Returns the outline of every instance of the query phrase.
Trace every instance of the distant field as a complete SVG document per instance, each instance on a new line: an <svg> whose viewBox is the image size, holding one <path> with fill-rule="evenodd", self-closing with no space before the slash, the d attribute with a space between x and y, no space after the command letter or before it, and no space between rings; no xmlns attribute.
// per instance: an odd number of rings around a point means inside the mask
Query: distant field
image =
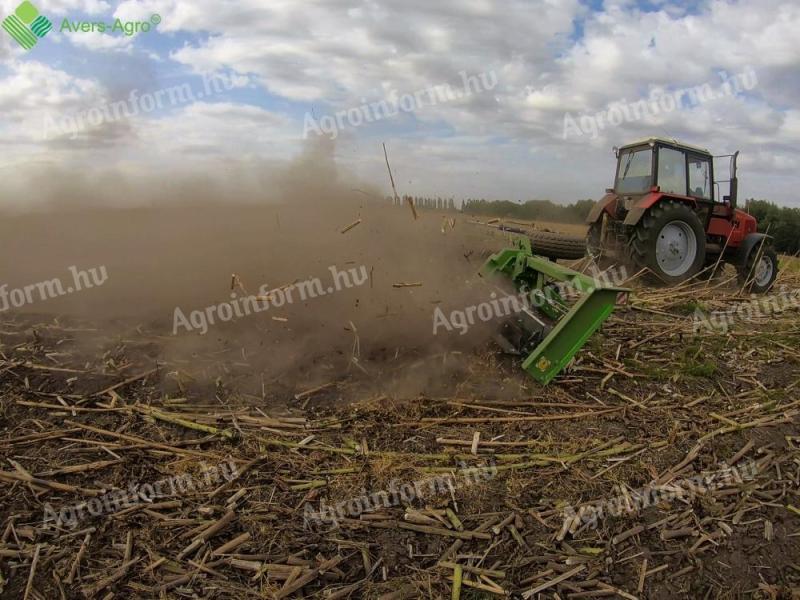
<svg viewBox="0 0 800 600"><path fill-rule="evenodd" d="M797 256L793 256L781 255L779 258L779 268L788 272L795 273L800 273L800 260Z"/></svg>
<svg viewBox="0 0 800 600"><path fill-rule="evenodd" d="M587 232L587 226L583 224L567 223L556 223L544 221L531 221L531 226L538 230L547 230L569 234L584 236Z"/></svg>

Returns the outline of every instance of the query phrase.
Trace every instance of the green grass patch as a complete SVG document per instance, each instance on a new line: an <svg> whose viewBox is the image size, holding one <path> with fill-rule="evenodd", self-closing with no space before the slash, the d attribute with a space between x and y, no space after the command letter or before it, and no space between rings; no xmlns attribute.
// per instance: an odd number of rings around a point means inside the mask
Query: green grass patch
<svg viewBox="0 0 800 600"><path fill-rule="evenodd" d="M694 343L687 346L682 352L679 362L681 372L694 377L712 378L717 374L718 370L717 363L710 360L705 360L705 356L718 356L718 350L713 348L709 348L708 344L700 343Z"/></svg>
<svg viewBox="0 0 800 600"><path fill-rule="evenodd" d="M689 365L686 368L686 373L693 376L698 377L712 378L717 372L717 367L715 363L709 362L702 362Z"/></svg>
<svg viewBox="0 0 800 600"><path fill-rule="evenodd" d="M695 299L691 299L683 303L674 306L673 309L676 313L683 315L692 315L699 309L707 314L710 311L707 305Z"/></svg>
<svg viewBox="0 0 800 600"><path fill-rule="evenodd" d="M658 381L665 381L669 380L672 374L670 371L662 367L630 359L623 359L623 364L631 371L644 376L651 380Z"/></svg>
<svg viewBox="0 0 800 600"><path fill-rule="evenodd" d="M800 258L792 256L782 255L779 258L779 266L780 270L792 273L800 273Z"/></svg>

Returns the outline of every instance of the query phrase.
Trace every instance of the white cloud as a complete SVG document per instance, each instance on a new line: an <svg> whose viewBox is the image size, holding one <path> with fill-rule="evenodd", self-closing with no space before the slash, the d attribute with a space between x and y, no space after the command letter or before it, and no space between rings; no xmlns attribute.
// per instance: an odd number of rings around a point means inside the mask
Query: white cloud
<svg viewBox="0 0 800 600"><path fill-rule="evenodd" d="M32 60L15 60L5 65L9 70L8 74L0 80L0 111L4 116L0 129L0 135L8 142L34 144L41 140L46 115L58 115L75 111L84 105L102 101L105 96L102 86L91 80L74 77L64 72Z"/></svg>
<svg viewBox="0 0 800 600"><path fill-rule="evenodd" d="M408 164L398 161L410 174L415 193L455 185L467 196L471 185L485 196L548 197L566 200L599 194L609 181L608 149L633 138L667 134L720 151L743 150L743 192L795 203L796 180L787 175L800 160L800 82L796 75L800 67L795 33L800 27L800 5L790 0L705 0L691 8L660 0L658 11L642 12L632 0L606 0L602 12L593 12L578 0L269 0L243 0L223 6L211 0L124 0L113 7L97 0L42 0L42 7L56 16L70 11L109 12L124 20L148 20L154 12L163 16L157 32L183 44L169 51L170 60L152 60L152 49L140 50L126 38L72 36L72 43L105 51L122 49L143 59L142 76L155 82L164 69L203 73L223 71L237 73L261 88L264 106L280 106L295 117L226 100L225 104L193 104L167 115L144 115L130 123L131 130L122 137L119 129L103 129L85 139L82 151L114 139L127 161L146 163L154 156L199 161L199 157L286 156L296 148L303 130L302 113L309 106L321 115L384 98L393 90L402 95L443 83L459 84L459 72L498 74L498 84L490 91L398 116L387 122L350 129L341 141L341 155L372 170L376 135L388 135L399 152L408 152ZM759 80L752 91L600 130L596 138L563 139L565 113L596 114L616 102L646 99L653 91L723 84L718 72L739 73L751 67ZM68 99L76 104L68 75L46 74L56 82L50 97L30 95L34 104L60 110ZM19 74L21 53L0 40L0 64L12 65L14 91L36 73ZM19 110L24 93L0 90L0 102ZM105 86L96 81L85 94L105 98ZM17 131L12 129L0 129L7 140ZM483 175L485 165L491 165L491 176ZM17 0L1 0L4 8ZM582 33L575 41L576 23Z"/></svg>
<svg viewBox="0 0 800 600"><path fill-rule="evenodd" d="M83 32L66 34L65 37L74 45L82 48L101 52L114 51L130 51L134 40L136 36L131 36L107 33L102 33L98 31L91 31L89 32Z"/></svg>
<svg viewBox="0 0 800 600"><path fill-rule="evenodd" d="M129 0L121 4L116 13L139 19L154 11L163 15L163 31L187 30L212 34L205 42L180 48L172 57L200 72L227 68L258 75L268 91L295 100L351 104L362 97L377 97L385 82L400 90L413 90L454 79L461 70L479 72L502 67L516 56L531 63L548 58L554 35L563 35L572 30L572 19L579 10L578 0L533 3L520 0L492 3L483 1L397 2L312 1L300 4L283 0L268 3L244 2L221 15L212 0L200 0L190 6L171 0Z"/></svg>

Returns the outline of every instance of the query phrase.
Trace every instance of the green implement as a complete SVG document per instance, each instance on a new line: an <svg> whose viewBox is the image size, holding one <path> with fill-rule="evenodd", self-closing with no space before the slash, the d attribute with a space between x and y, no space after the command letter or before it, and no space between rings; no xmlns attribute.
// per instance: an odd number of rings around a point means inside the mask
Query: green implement
<svg viewBox="0 0 800 600"><path fill-rule="evenodd" d="M527 354L521 367L541 384L546 385L566 366L592 335L612 313L616 305L626 302L629 289L604 284L601 277L588 276L533 254L530 241L526 236L515 239L516 247L505 249L490 257L481 270L485 276L500 274L509 278L524 300L520 309L505 325L498 342L508 351L517 354Z"/></svg>

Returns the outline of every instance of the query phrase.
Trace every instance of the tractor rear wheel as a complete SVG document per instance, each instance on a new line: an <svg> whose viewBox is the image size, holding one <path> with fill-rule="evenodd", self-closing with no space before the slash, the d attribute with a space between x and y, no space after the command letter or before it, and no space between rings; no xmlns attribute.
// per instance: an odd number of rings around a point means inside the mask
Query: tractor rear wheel
<svg viewBox="0 0 800 600"><path fill-rule="evenodd" d="M778 259L777 254L772 246L765 246L759 254L759 247L753 248L744 266L738 267L738 279L740 285L745 285L752 281L752 285L748 285L748 290L754 293L765 293L771 289L777 276L778 270ZM758 263L755 262L758 256Z"/></svg>
<svg viewBox="0 0 800 600"><path fill-rule="evenodd" d="M680 283L692 277L702 269L706 259L705 234L703 225L698 217L688 205L681 202L666 200L653 207L636 226L630 242L631 258L639 268L647 267L656 278L669 285Z"/></svg>
<svg viewBox="0 0 800 600"><path fill-rule="evenodd" d="M579 259L585 256L586 247L584 238L570 235L549 232L537 231L529 233L529 236L533 253L539 255L554 259Z"/></svg>

